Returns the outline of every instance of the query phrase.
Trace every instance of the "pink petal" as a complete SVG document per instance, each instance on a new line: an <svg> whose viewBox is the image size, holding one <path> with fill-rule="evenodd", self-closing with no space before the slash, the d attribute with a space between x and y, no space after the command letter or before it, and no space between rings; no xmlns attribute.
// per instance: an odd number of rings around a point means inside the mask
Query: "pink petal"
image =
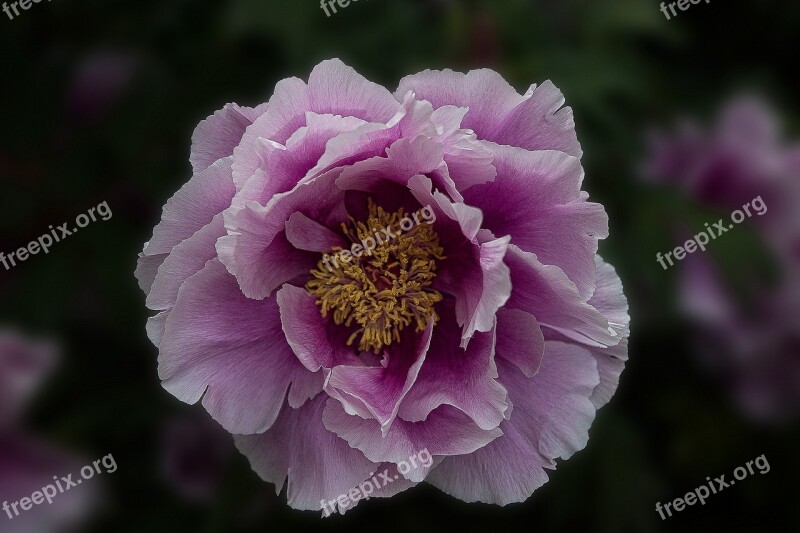
<svg viewBox="0 0 800 533"><path fill-rule="evenodd" d="M299 184L292 191L276 195L266 208L252 201L241 207L233 207L224 213L228 234L217 241L217 250L220 260L237 279L243 292L248 298L261 299L266 297L286 282L299 275L308 273L317 263L320 255L298 250L286 239L286 223L294 213L299 213L328 227L333 227L348 218L344 205L344 193L335 186L338 170Z"/></svg>
<svg viewBox="0 0 800 533"><path fill-rule="evenodd" d="M346 343L349 332L343 327L333 325L321 317L320 308L316 304L316 299L303 289L286 284L277 292L276 297L280 310L282 328L288 342L299 361L311 372L317 372L324 368L329 369L339 365L363 365L362 361Z"/></svg>
<svg viewBox="0 0 800 533"><path fill-rule="evenodd" d="M149 294L160 266L176 246L193 235L199 230L211 222L214 217L230 206L235 190L231 175L231 157L214 162L210 167L194 175L167 203L164 207L161 220L154 230L151 240L145 244L143 251L139 258L135 275L143 292Z"/></svg>
<svg viewBox="0 0 800 533"><path fill-rule="evenodd" d="M300 364L283 336L277 304L274 299L251 300L242 295L235 280L217 260L212 260L199 272L188 279L180 290L178 299L167 320L159 357L159 372L164 388L182 401L193 404L204 395L203 404L212 416L230 432L247 434L263 432L271 427L277 417L290 385L289 400L293 406L298 406L321 391L322 377L309 371Z"/></svg>
<svg viewBox="0 0 800 533"><path fill-rule="evenodd" d="M577 139L572 112L569 107L561 108L564 102L562 93L548 80L539 87L532 86L523 97L497 73L486 68L463 74L449 70L439 71L429 70L404 78L395 94L400 96L410 90L415 92L417 97L431 102L435 108L451 105L469 109L462 123L463 128L474 130L478 138L532 150L548 149L561 151L579 157L583 154Z"/></svg>
<svg viewBox="0 0 800 533"><path fill-rule="evenodd" d="M285 225L287 239L296 249L321 253L330 253L334 247L339 246L343 248L347 248L347 243L345 239L342 235L331 230L299 212L296 212L290 216Z"/></svg>
<svg viewBox="0 0 800 533"><path fill-rule="evenodd" d="M250 200L254 200L265 206L275 194L288 191L295 187L317 163L325 152L328 141L340 135L355 130L367 123L360 119L330 115L322 115L306 112L306 125L298 129L286 142L286 146L259 137L252 146L258 155L258 167L253 170L253 174L241 187L234 200L234 205L240 206Z"/></svg>
<svg viewBox="0 0 800 533"><path fill-rule="evenodd" d="M616 330L622 339L618 345L605 349L591 348L590 352L595 357L600 375L600 382L591 399L597 409L607 404L616 391L619 384L620 376L628 359L628 338L630 334L630 317L628 313L628 303L623 291L622 283L614 268L597 255L597 289L588 303L594 307L608 319L610 326Z"/></svg>
<svg viewBox="0 0 800 533"><path fill-rule="evenodd" d="M542 263L559 266L578 287L581 297L588 299L594 290L595 276L594 257L598 248L598 240L608 236L608 220L602 205L588 202L580 190L583 174L583 170L578 159L560 152L550 151L532 152L513 148L497 146L494 151L498 176L494 182L474 187L466 192L466 202L481 209L485 218L484 226L496 235L511 235L513 244L526 251L535 253Z"/></svg>
<svg viewBox="0 0 800 533"><path fill-rule="evenodd" d="M560 268L553 266L543 265L534 254L523 251L511 244L505 260L511 270L511 278L514 289L507 305L511 309L518 309L532 314L542 326L557 332L576 342L600 348L614 346L620 342L621 336L615 329L611 328L608 319L581 298L577 289Z"/></svg>
<svg viewBox="0 0 800 533"><path fill-rule="evenodd" d="M497 318L498 322L496 356L503 358L518 367L526 377L531 378L537 374L541 365L544 352L544 337L539 324L533 315L520 310L503 308L498 311Z"/></svg>
<svg viewBox="0 0 800 533"><path fill-rule="evenodd" d="M377 465L367 459L361 452L350 447L345 441L326 429L322 422L322 415L326 400L324 396L320 396L298 409L294 409L284 406L274 426L263 434L247 436L239 435L235 437L237 447L249 460L252 468L262 479L275 485L279 495L288 477L288 504L297 510L322 510L322 503L333 500L344 494L375 473Z"/></svg>
<svg viewBox="0 0 800 533"><path fill-rule="evenodd" d="M426 448L434 456L443 456L471 454L503 434L498 428L488 431L481 430L463 413L449 406L443 406L433 411L424 422L407 422L401 419L396 419L388 434L384 436L377 421L349 415L338 401L329 399L326 405L323 418L326 427L347 441L349 445L360 450L373 462L389 462L398 464ZM422 467L411 471L405 476L412 481L423 481L430 470Z"/></svg>
<svg viewBox="0 0 800 533"><path fill-rule="evenodd" d="M245 131L266 109L266 105L262 105L254 109L231 103L199 123L192 136L192 150L190 158L194 173L202 172L218 160L232 155L235 147L239 144Z"/></svg>
<svg viewBox="0 0 800 533"><path fill-rule="evenodd" d="M325 389L330 396L339 400L348 413L373 418L379 422L384 435L389 432L404 399L416 382L426 360L434 327L432 319L424 333L415 336L408 332L404 333L400 345L391 347L387 352L384 364L380 366L336 366L330 372Z"/></svg>
<svg viewBox="0 0 800 533"><path fill-rule="evenodd" d="M453 308L441 305L439 311L441 318L435 329L428 356L416 380L401 405L399 415L404 421L419 422L427 419L431 412L443 405L452 406L468 415L483 431L498 428L508 407L506 390L496 381L497 373L495 362L495 331L475 335L467 350L459 348L460 329L456 323Z"/></svg>
<svg viewBox="0 0 800 533"><path fill-rule="evenodd" d="M218 238L226 234L224 226L222 214L217 214L210 223L199 230L191 237L176 246L159 268L158 272L146 301L148 308L155 310L167 310L173 306L177 298L179 289L188 278L203 268L208 261L216 257L215 243Z"/></svg>
<svg viewBox="0 0 800 533"><path fill-rule="evenodd" d="M590 398L599 381L596 365L588 351L577 346L548 341L540 371L534 378L527 378L514 366L503 360L498 361L500 381L508 390L514 409L509 419L499 425L504 435L472 454L446 458L429 474L427 481L448 494L467 502L481 502L502 505L524 501L549 479L544 469L554 469L556 458L566 459L585 446L588 441L588 431L594 419L595 409Z"/></svg>

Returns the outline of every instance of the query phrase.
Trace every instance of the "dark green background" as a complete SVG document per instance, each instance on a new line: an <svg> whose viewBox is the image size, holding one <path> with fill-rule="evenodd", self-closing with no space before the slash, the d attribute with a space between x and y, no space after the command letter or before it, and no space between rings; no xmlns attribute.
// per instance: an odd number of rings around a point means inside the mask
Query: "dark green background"
<svg viewBox="0 0 800 533"><path fill-rule="evenodd" d="M361 0L327 19L315 0L149 1L102 1L56 0L37 4L12 22L0 13L0 53L3 77L0 101L0 251L9 252L105 200L115 214L9 272L0 269L0 323L61 338L65 349L63 364L39 398L29 420L32 433L91 458L113 453L120 469L106 478L107 506L91 523L94 532L191 531L195 532L331 530L340 531L580 531L625 532L795 531L799 530L797 426L755 425L735 409L723 387L703 371L693 355L690 328L676 311L674 271L663 272L654 254L672 249L674 220L716 220L717 216L669 189L648 187L635 172L645 153L644 132L651 124L666 124L683 111L705 117L742 87L768 94L795 137L800 137L797 29L800 25L800 6L786 1L711 1L666 21L654 0L527 0L483 1ZM523 92L531 83L553 79L575 111L578 134L585 151L586 189L608 208L612 234L600 251L618 268L629 296L633 321L630 361L617 396L596 418L588 448L561 466L527 503L502 508L462 503L425 486L386 501L372 501L343 517L320 521L315 514L292 511L261 482L237 453L229 457L217 496L204 504L187 503L164 483L159 471L164 423L187 409L160 388L156 372L156 352L143 333L147 314L133 275L137 255L158 220L162 204L189 178L190 135L196 123L229 101L253 106L268 99L276 82L287 76L306 77L315 63L336 56L393 91L402 76L428 68L494 67ZM68 92L76 71L88 56L107 49L134 61L132 77L107 111L89 121L70 110ZM772 468L662 523L653 505L684 495L709 477L725 473L764 453ZM753 255L760 247L738 233L714 253L727 265Z"/></svg>

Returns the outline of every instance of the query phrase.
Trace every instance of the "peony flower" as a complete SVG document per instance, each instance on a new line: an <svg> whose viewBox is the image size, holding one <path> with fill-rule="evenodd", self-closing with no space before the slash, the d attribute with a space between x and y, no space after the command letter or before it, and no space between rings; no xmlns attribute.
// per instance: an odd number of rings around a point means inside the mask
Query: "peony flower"
<svg viewBox="0 0 800 533"><path fill-rule="evenodd" d="M17 502L52 482L54 476L79 471L83 463L51 445L29 436L22 426L22 419L26 408L55 364L58 354L57 348L49 342L30 339L16 331L0 328L0 506ZM66 492L55 499L51 505L45 505L16 515L13 509L0 510L0 522L2 530L11 533L53 533L71 531L85 519L94 505L95 493L89 486L79 491Z"/></svg>
<svg viewBox="0 0 800 533"><path fill-rule="evenodd" d="M0 329L0 434L4 433L17 425L24 411L43 381L52 368L56 357L56 349L50 343L28 339L17 332L9 329Z"/></svg>
<svg viewBox="0 0 800 533"><path fill-rule="evenodd" d="M196 502L203 502L212 499L220 487L226 463L234 448L231 436L207 417L198 417L193 413L169 421L163 429L162 448L162 475L168 486L184 499Z"/></svg>
<svg viewBox="0 0 800 533"><path fill-rule="evenodd" d="M644 176L659 183L675 185L696 201L732 212L760 195L770 209L764 216L753 220L761 226L766 241L800 259L800 221L796 207L800 197L800 144L787 142L782 138L780 120L767 103L758 97L742 95L728 102L720 110L713 126L705 127L694 120L684 118L674 132L656 131L650 135L650 148L643 170Z"/></svg>
<svg viewBox="0 0 800 533"><path fill-rule="evenodd" d="M750 220L778 267L778 282L768 284L753 277L746 288L752 295L752 301L744 302L737 299L733 288L711 256L694 254L681 265L679 284L681 310L696 323L703 339L702 360L727 382L735 400L746 414L758 420L786 420L797 416L800 396L800 325L797 306L800 284L798 265L800 258L800 221L796 207L800 199L800 144L783 139L779 118L766 102L754 96L740 96L723 105L713 126L705 127L692 120L684 120L677 131L654 134L645 166L647 176L661 182L677 185L693 200L716 209L733 211L760 195L769 209L764 215Z"/></svg>
<svg viewBox="0 0 800 533"><path fill-rule="evenodd" d="M738 300L716 263L710 257L693 255L689 257L680 277L680 302L684 313L696 323L702 341L699 345L703 363L726 383L737 406L748 416L755 420L765 422L780 422L796 419L800 411L800 287L797 279L782 281L777 288L762 291L753 302L744 303Z"/></svg>
<svg viewBox="0 0 800 533"><path fill-rule="evenodd" d="M378 485L369 497L388 497L424 481L463 501L505 504L523 501L548 480L547 471L585 446L596 411L613 396L627 357L628 315L621 284L613 268L597 256L598 240L608 236L606 213L581 190L583 173L572 111L550 81L520 95L495 71L427 71L403 79L394 95L337 60L319 63L306 82L296 78L280 80L270 101L252 109L231 103L198 125L192 143L193 177L166 203L161 220L140 256L136 274L150 309L159 312L148 321L148 335L159 349L158 371L164 388L183 402L201 404L234 438L256 473L281 491L288 478L287 503L296 509L350 508L358 499L352 490L371 479ZM431 461L407 462L424 451Z"/></svg>

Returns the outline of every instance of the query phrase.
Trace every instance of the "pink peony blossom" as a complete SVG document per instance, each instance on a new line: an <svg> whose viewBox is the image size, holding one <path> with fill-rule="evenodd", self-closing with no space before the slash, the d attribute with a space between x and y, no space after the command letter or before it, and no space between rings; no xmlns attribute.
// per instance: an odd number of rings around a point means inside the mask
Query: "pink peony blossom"
<svg viewBox="0 0 800 533"><path fill-rule="evenodd" d="M800 321L798 311L800 288L800 219L797 208L800 196L800 143L784 138L779 116L765 100L755 96L739 96L723 105L714 124L708 128L693 120L686 120L674 131L662 131L653 135L644 169L648 178L678 186L693 200L720 210L734 210L760 195L769 211L750 221L777 266L777 281L768 283L755 277L747 280L747 289L752 295L752 301L742 302L712 256L706 254L689 256L679 272L680 305L683 312L696 323L703 338L703 361L728 383L733 397L746 414L759 421L786 421L800 415Z"/></svg>
<svg viewBox="0 0 800 533"><path fill-rule="evenodd" d="M288 504L297 509L317 510L388 467L398 478L371 496L389 496L425 481L462 500L504 504L523 501L548 480L546 471L585 446L595 413L614 393L627 357L628 315L622 285L613 268L597 257L598 241L609 234L605 210L581 191L583 173L572 113L559 90L549 81L520 95L495 71L426 71L403 79L394 95L335 59L318 64L306 82L296 78L280 80L270 101L253 109L230 104L199 124L194 133L190 160L195 174L166 204L161 220L140 257L136 275L155 316L148 321L148 335L159 349L159 374L165 389L187 404L199 402L230 433L259 476L281 490L288 478ZM428 450L434 460L411 470L396 467L421 450Z"/></svg>
<svg viewBox="0 0 800 533"><path fill-rule="evenodd" d="M52 445L30 436L23 426L23 416L28 405L54 366L58 355L58 347L47 341L34 340L12 329L0 328L0 506L7 503L8 509L0 511L0 530L9 533L56 533L71 531L86 519L95 506L96 495L91 486L61 494L49 505L44 505L16 514L11 505L52 483L54 475L64 475L79 470L84 463Z"/></svg>

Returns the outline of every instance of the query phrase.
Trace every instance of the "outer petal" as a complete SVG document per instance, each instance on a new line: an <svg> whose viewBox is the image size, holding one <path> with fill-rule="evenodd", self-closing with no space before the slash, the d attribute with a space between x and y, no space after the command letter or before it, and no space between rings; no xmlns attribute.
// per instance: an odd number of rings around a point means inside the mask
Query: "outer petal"
<svg viewBox="0 0 800 533"><path fill-rule="evenodd" d="M164 208L161 221L155 228L152 239L144 247L144 255L167 254L178 244L191 236L198 230L212 221L214 217L230 206L235 190L231 176L231 158L226 158L216 162L207 169L193 176L167 203Z"/></svg>
<svg viewBox="0 0 800 533"><path fill-rule="evenodd" d="M431 102L435 108L450 105L470 109L461 124L462 127L475 131L479 138L491 140L504 117L509 115L515 108L523 103L525 99L497 73L488 69L473 70L466 74L447 70L441 71L428 70L406 77L401 80L395 96L399 97L413 90L417 97Z"/></svg>
<svg viewBox="0 0 800 533"><path fill-rule="evenodd" d="M291 409L285 406L272 429L260 435L245 436L241 435L235 437L237 447L249 459L252 469L264 480L276 485L276 493L280 493L288 477L288 502L293 508L303 510L321 510L321 501L329 501L347 493L375 472L377 465L365 458L361 452L348 446L347 442L326 429L322 422L322 415L326 400L324 396L320 396L298 409Z"/></svg>
<svg viewBox="0 0 800 533"><path fill-rule="evenodd" d="M397 419L386 436L382 435L380 425L374 420L348 415L338 401L331 399L327 402L323 418L326 427L346 440L350 445L362 451L371 460L378 462L391 462L397 464L422 450L426 449L434 456L443 456L471 454L503 434L498 428L488 431L481 430L463 413L449 406L443 406L432 412L426 421L413 423ZM421 468L408 472L407 478L413 481L423 481L429 469Z"/></svg>
<svg viewBox="0 0 800 533"><path fill-rule="evenodd" d="M367 498L389 498L396 495L417 485L419 483L406 479L401 473L396 464L392 463L382 463L376 467L374 474L359 484L359 490L362 490L361 494L368 494ZM342 515L350 509L354 508L364 498L360 497L345 508L338 508ZM375 489L368 493L371 487ZM385 481L387 477L390 481Z"/></svg>
<svg viewBox="0 0 800 533"><path fill-rule="evenodd" d="M226 234L224 226L222 214L217 214L209 224L205 226L192 236L176 246L159 268L158 272L146 301L148 308L161 311L170 309L174 304L177 298L179 289L188 278L202 269L208 261L216 257L215 243L218 238Z"/></svg>
<svg viewBox="0 0 800 533"><path fill-rule="evenodd" d="M290 386L289 399L293 406L298 406L321 391L322 376L310 372L301 365L292 352L281 331L278 304L273 300L254 301L243 297L235 280L217 260L212 260L199 272L186 281L167 320L159 358L159 374L166 389L185 403L195 403L205 394L203 404L212 416L231 433L260 433L270 428L278 415Z"/></svg>
<svg viewBox="0 0 800 533"><path fill-rule="evenodd" d="M284 144L294 132L305 125L306 112L354 117L376 123L386 123L397 113L401 105L385 88L371 82L337 59L320 62L310 74L308 85L296 78L286 79L278 83L267 110L248 130L244 136L241 144L235 151L234 179L240 187L254 174L260 163L257 150L253 150L254 142L260 138Z"/></svg>
<svg viewBox="0 0 800 533"><path fill-rule="evenodd" d="M465 202L483 210L485 227L497 235L510 235L512 243L526 251L535 253L542 263L559 266L577 286L582 298L588 299L595 290L595 270L594 257L598 248L598 240L608 236L608 220L602 205L586 201L586 196L580 192L583 170L578 159L557 151L541 151L535 152L502 146L493 146L494 164L499 174L494 182L473 187L465 193Z"/></svg>
<svg viewBox="0 0 800 533"><path fill-rule="evenodd" d="M616 346L606 349L589 349L597 362L600 379L600 384L594 392L591 399L597 409L607 404L616 391L619 384L620 376L628 359L628 338L630 334L630 318L628 312L628 303L623 291L622 283L614 268L597 256L596 260L598 272L597 279L597 289L589 303L604 315L608 320L611 326L621 330L623 339Z"/></svg>
<svg viewBox="0 0 800 533"><path fill-rule="evenodd" d="M539 86L532 85L525 95L525 101L505 117L496 137L490 139L499 144L522 147L531 150L558 150L577 157L583 154L577 138L572 108L564 107L565 99L562 92L548 79Z"/></svg>
<svg viewBox="0 0 800 533"><path fill-rule="evenodd" d="M467 502L481 502L503 505L524 501L548 479L545 469L555 469L555 458L566 459L585 446L588 440L588 432L595 415L595 409L590 398L599 381L595 362L587 350L573 345L548 342L542 367L534 378L528 379L514 366L502 360L498 361L501 383L507 388L514 407L510 420L504 421L500 427L504 435L473 454L446 458L429 474L427 481L449 494Z"/></svg>
<svg viewBox="0 0 800 533"><path fill-rule="evenodd" d="M144 249L139 259L136 271L136 277L143 292L149 293L160 266L174 247L211 222L214 217L230 206L235 190L231 175L231 158L225 158L218 161L203 171L196 174L168 201L163 210L161 221L155 228L151 240L145 244Z"/></svg>
<svg viewBox="0 0 800 533"><path fill-rule="evenodd" d="M231 103L199 123L192 136L192 149L190 159L194 173L200 173L218 160L232 155L235 147L239 144L246 129L250 125L266 110L266 103L254 109L240 106L235 103Z"/></svg>
<svg viewBox="0 0 800 533"><path fill-rule="evenodd" d="M563 94L548 80L539 87L532 86L523 97L497 73L486 68L463 74L449 70L439 71L429 70L404 78L395 94L400 96L410 90L415 91L418 97L429 101L436 107L451 105L469 108L461 127L474 130L480 139L487 140L533 150L550 149L562 151L579 157L582 153L576 135L572 111L569 107L560 108L564 103Z"/></svg>
<svg viewBox="0 0 800 533"><path fill-rule="evenodd" d="M332 59L320 63L313 69L308 82L310 97L314 111L318 113L328 113L358 117L371 122L387 122L399 109L400 103L383 87L368 80L338 59Z"/></svg>
<svg viewBox="0 0 800 533"><path fill-rule="evenodd" d="M534 254L524 252L511 244L505 260L511 270L511 278L514 289L507 305L511 309L518 309L533 315L541 325L573 340L587 345L601 348L617 345L621 340L622 329L613 327L609 323L608 319L581 298L575 286L566 276L562 270L554 266L543 265Z"/></svg>

